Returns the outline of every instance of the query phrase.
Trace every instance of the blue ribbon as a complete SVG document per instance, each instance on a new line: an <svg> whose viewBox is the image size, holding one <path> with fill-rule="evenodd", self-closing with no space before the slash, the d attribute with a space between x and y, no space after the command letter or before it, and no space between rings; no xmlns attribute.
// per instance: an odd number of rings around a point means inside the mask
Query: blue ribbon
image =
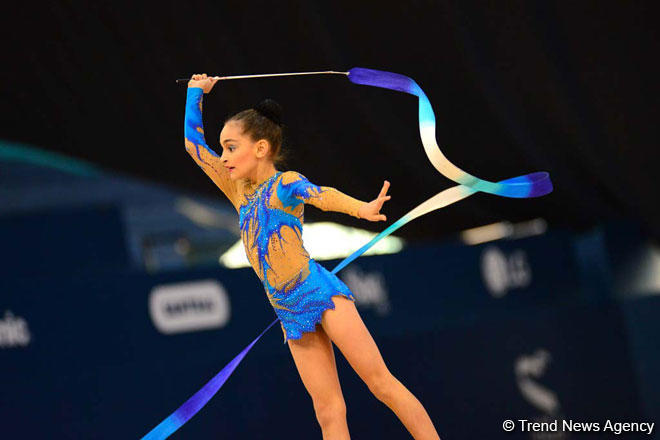
<svg viewBox="0 0 660 440"><path fill-rule="evenodd" d="M548 172L537 172L494 182L487 181L474 176L462 170L450 162L441 151L435 138L435 117L430 102L423 91L414 80L406 76L390 72L361 68L353 68L348 73L348 79L355 84L374 86L412 94L419 98L419 122L420 136L426 153L433 166L443 175L458 184L439 193L414 208L338 264L331 273L335 274L365 252L376 243L412 220L425 214L452 204L480 191L504 197L521 198L537 197L550 193L553 188ZM189 420L215 395L254 345L279 319L275 319L266 329L206 384L175 411L142 438L148 440L165 439Z"/></svg>

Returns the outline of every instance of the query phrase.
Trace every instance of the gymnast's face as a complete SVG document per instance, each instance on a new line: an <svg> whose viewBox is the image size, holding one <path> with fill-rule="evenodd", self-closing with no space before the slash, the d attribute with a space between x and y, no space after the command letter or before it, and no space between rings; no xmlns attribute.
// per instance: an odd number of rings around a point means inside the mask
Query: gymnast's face
<svg viewBox="0 0 660 440"><path fill-rule="evenodd" d="M254 179L259 161L266 160L268 149L267 141L264 140L254 141L249 134L243 132L242 122L234 120L230 120L224 126L220 135L220 141L223 151L221 157L221 161L228 171L229 175L232 180L245 179Z"/></svg>

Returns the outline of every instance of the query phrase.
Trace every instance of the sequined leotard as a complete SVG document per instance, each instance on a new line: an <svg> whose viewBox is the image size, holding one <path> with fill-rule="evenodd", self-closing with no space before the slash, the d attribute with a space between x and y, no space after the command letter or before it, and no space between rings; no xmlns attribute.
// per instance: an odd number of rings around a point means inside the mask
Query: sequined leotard
<svg viewBox="0 0 660 440"><path fill-rule="evenodd" d="M364 203L333 188L314 185L302 175L294 171L278 172L256 186L244 181L232 181L218 155L208 147L205 141L202 120L202 106L203 92L201 88L188 88L185 121L185 148L194 160L223 192L239 213L239 223L246 254L253 268L263 284L268 298L281 323L285 340L302 338L302 332L313 332L324 311L335 306L330 297L338 294L355 301L354 296L345 284L311 258L302 244L302 230L305 202L325 211L337 211L358 217L358 209Z"/></svg>

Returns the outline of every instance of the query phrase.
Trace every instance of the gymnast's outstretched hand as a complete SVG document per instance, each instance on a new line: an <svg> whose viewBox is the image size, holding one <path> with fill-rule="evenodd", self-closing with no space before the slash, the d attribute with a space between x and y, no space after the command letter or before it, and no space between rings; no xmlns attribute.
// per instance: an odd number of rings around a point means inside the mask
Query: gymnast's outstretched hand
<svg viewBox="0 0 660 440"><path fill-rule="evenodd" d="M389 181L384 181L384 184L377 198L372 201L361 206L358 211L358 216L363 219L371 221L387 221L386 215L380 214L380 210L385 201L389 200L392 197L386 194L390 185Z"/></svg>
<svg viewBox="0 0 660 440"><path fill-rule="evenodd" d="M215 84L218 80L217 78L209 77L205 74L194 74L191 79L188 83L188 88L194 87L198 87L203 89L204 94L209 93Z"/></svg>

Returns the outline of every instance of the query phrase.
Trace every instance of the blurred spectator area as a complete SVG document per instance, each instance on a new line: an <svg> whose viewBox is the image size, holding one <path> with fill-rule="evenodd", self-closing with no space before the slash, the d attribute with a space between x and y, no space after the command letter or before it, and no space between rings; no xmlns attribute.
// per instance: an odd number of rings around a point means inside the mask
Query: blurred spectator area
<svg viewBox="0 0 660 440"><path fill-rule="evenodd" d="M0 230L5 249L10 249L5 270L51 271L95 266L97 270L122 268L154 271L171 268L183 268L190 265L218 264L219 256L239 239L235 210L223 200L192 196L164 186L105 171L89 163L30 147L5 142L0 144Z"/></svg>

